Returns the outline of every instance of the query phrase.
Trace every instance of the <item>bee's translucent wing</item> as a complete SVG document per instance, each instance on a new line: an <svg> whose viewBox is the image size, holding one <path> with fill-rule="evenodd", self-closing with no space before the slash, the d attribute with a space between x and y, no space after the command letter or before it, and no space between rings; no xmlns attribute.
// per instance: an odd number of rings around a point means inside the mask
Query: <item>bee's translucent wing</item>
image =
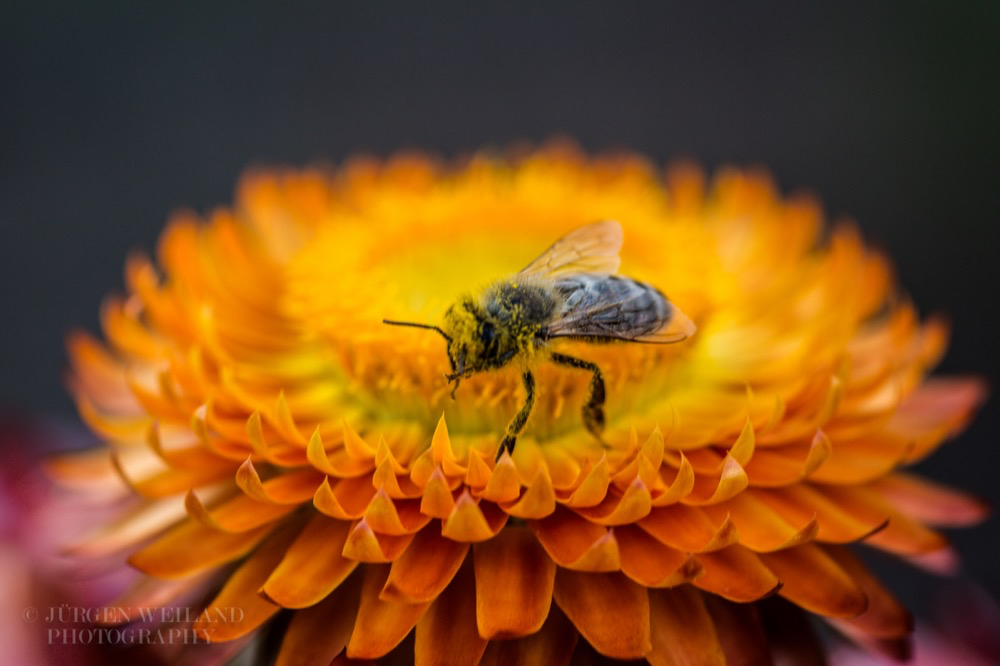
<svg viewBox="0 0 1000 666"><path fill-rule="evenodd" d="M593 340L617 340L652 343L674 343L690 337L696 330L694 323L654 287L623 277L582 274L570 276L557 280L555 287L564 298L562 310L545 330L546 338L581 338Z"/></svg>
<svg viewBox="0 0 1000 666"><path fill-rule="evenodd" d="M553 243L545 252L522 270L519 274L558 277L575 273L585 273L609 275L614 273L620 265L619 253L624 237L621 225L615 220L606 220L581 227L569 233Z"/></svg>

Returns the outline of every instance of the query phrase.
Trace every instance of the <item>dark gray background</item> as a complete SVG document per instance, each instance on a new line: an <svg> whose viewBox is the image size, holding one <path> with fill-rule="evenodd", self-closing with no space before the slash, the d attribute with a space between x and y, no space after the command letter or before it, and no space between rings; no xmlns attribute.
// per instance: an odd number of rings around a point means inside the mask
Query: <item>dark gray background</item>
<svg viewBox="0 0 1000 666"><path fill-rule="evenodd" d="M953 317L954 341L941 370L998 378L996 244L1000 142L1000 2L799 3L540 2L416 3L160 3L6 3L0 6L0 271L0 406L18 412L75 419L60 383L64 333L74 325L94 329L102 295L120 288L123 261L130 248L152 249L169 211L181 205L203 210L230 201L234 183L246 165L339 160L360 150L382 155L409 146L447 155L567 133L588 149L632 148L662 162L684 155L711 167L726 163L767 165L785 191L807 187L821 195L831 215L854 216L867 236L894 256L902 283L925 313L943 311ZM932 477L964 486L1000 504L1000 421L994 399L961 439L920 466ZM953 534L971 575L998 591L1000 546L995 522ZM895 581L910 600L926 597L927 580L913 576Z"/></svg>

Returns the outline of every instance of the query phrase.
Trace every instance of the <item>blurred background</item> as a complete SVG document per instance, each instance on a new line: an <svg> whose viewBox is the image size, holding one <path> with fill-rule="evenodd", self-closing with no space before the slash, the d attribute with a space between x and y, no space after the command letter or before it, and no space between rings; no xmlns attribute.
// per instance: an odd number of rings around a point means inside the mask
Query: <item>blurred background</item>
<svg viewBox="0 0 1000 666"><path fill-rule="evenodd" d="M106 293L121 289L124 258L133 247L151 251L170 211L182 206L204 211L229 202L237 179L248 165L335 162L360 151L384 156L403 147L450 155L567 135L590 151L630 148L662 163L684 156L712 168L726 164L767 166L784 192L806 189L818 193L831 217L849 216L894 259L902 284L924 313L945 312L953 319L953 343L940 371L999 378L995 224L1000 204L1000 4L994 1L865 3L584 2L272 3L251 2L65 3L6 1L0 7L0 369L0 407L7 415L73 426L78 421L61 384L64 333L76 326L96 331L99 304ZM919 466L925 474L1000 502L1000 414L995 397L963 436ZM1000 592L1000 534L996 520L952 535L966 562L964 575ZM891 567L891 586L917 608L930 609L943 585L922 574Z"/></svg>

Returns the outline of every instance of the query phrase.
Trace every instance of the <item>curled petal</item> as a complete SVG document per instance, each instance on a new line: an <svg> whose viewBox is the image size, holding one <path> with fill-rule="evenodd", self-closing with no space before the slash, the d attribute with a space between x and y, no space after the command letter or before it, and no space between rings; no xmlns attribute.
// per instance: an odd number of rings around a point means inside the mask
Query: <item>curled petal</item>
<svg viewBox="0 0 1000 666"><path fill-rule="evenodd" d="M418 500L394 500L383 490L378 490L366 509L364 515L365 519L372 529L383 534L396 536L417 532L430 522L431 517L420 512Z"/></svg>
<svg viewBox="0 0 1000 666"><path fill-rule="evenodd" d="M579 514L596 523L606 525L620 525L633 523L647 516L651 512L652 499L646 484L637 477L622 494L616 491L609 494L603 503L593 507L576 509Z"/></svg>
<svg viewBox="0 0 1000 666"><path fill-rule="evenodd" d="M602 455L599 461L595 464L588 459L580 472L575 488L565 501L566 505L572 507L585 507L596 506L605 498L610 482L610 469L606 455Z"/></svg>
<svg viewBox="0 0 1000 666"><path fill-rule="evenodd" d="M485 499L495 502L509 502L517 499L520 494L521 486L517 471L510 454L505 450L497 462L481 495Z"/></svg>
<svg viewBox="0 0 1000 666"><path fill-rule="evenodd" d="M700 508L679 504L655 509L645 518L639 521L639 526L664 544L678 550L697 553L719 550L739 541L739 533L727 513L718 523Z"/></svg>
<svg viewBox="0 0 1000 666"><path fill-rule="evenodd" d="M347 539L342 550L343 557L353 560L372 563L381 563L390 562L398 558L408 547L413 540L414 534L405 534L398 536L393 536L375 532L364 518L354 524L348 534Z"/></svg>
<svg viewBox="0 0 1000 666"><path fill-rule="evenodd" d="M555 494L551 478L546 467L540 467L533 481L517 501L511 504L504 505L505 511L511 515L524 519L535 519L544 517L551 514L556 508Z"/></svg>
<svg viewBox="0 0 1000 666"><path fill-rule="evenodd" d="M322 512L334 518L344 520L362 518L367 510L370 503L375 496L376 491L370 480L365 478L339 479L331 484L329 478L325 478L320 486L316 489L313 499L314 506Z"/></svg>
<svg viewBox="0 0 1000 666"><path fill-rule="evenodd" d="M444 522L442 532L447 538L459 541L472 542L484 541L493 537L502 529L509 516L492 504L487 502L477 504L468 492L464 492L459 498L453 511Z"/></svg>
<svg viewBox="0 0 1000 666"><path fill-rule="evenodd" d="M613 532L602 526L590 522L571 511L560 509L550 516L542 520L529 523L540 543L552 559L561 566L582 571L617 571L620 567L618 547Z"/></svg>

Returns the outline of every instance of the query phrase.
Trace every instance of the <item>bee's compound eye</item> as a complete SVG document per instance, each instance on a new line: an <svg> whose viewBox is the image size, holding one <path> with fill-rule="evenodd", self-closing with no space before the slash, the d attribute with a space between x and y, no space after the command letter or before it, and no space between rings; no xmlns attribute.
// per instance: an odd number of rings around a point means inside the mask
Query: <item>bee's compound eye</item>
<svg viewBox="0 0 1000 666"><path fill-rule="evenodd" d="M480 331L481 340L488 346L495 338L495 328L491 322L483 322Z"/></svg>

